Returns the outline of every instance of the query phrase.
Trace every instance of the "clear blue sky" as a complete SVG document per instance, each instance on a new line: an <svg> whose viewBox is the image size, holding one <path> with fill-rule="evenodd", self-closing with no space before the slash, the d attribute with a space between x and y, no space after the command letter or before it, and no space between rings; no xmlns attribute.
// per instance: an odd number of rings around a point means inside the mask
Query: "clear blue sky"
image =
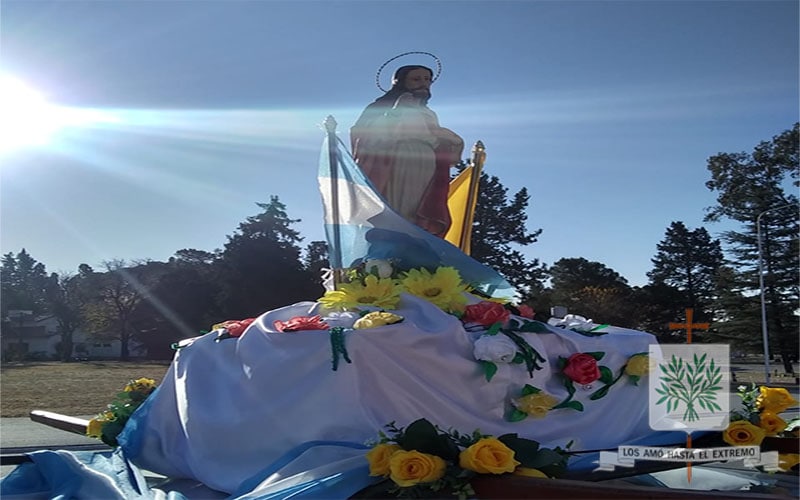
<svg viewBox="0 0 800 500"><path fill-rule="evenodd" d="M336 1L3 1L0 10L0 70L43 92L53 104L103 111L101 121L63 129L46 144L17 150L0 157L0 252L17 252L24 247L51 272L73 271L84 262L96 267L110 258L167 260L177 249L220 249L242 220L259 212L255 204L278 194L307 242L323 239L321 204L315 174L323 134L318 125L329 114L336 116L343 139L363 107L380 94L374 83L375 70L388 58L405 51L430 51L441 57L444 67L430 103L444 125L460 133L468 145L482 139L487 149L486 172L498 176L511 193L525 186L529 190L528 229L544 229L539 241L524 252L550 265L561 257L580 257L604 263L636 285L644 284L657 245L671 221L682 220L690 229L703 225L715 236L724 225L703 223L704 208L715 202L707 188L706 158L720 152L751 151L754 145L791 127L798 119L798 1L448 1L444 2ZM425 57L401 62L426 63Z"/></svg>

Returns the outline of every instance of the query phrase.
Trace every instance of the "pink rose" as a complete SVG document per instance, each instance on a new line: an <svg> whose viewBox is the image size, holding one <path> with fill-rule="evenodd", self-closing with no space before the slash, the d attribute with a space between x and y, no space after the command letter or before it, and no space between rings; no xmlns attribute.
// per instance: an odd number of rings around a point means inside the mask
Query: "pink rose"
<svg viewBox="0 0 800 500"><path fill-rule="evenodd" d="M291 318L287 321L275 321L273 324L274 328L280 332L289 332L305 330L329 330L329 325L320 319L319 315L309 317L303 317L299 316Z"/></svg>
<svg viewBox="0 0 800 500"><path fill-rule="evenodd" d="M519 315L526 318L533 319L535 314L535 311L529 306L525 304L523 304L516 307L519 311Z"/></svg>
<svg viewBox="0 0 800 500"><path fill-rule="evenodd" d="M462 321L469 323L477 323L488 327L495 323L504 323L509 319L510 313L503 305L495 302L487 301L482 301L481 303L466 306Z"/></svg>
<svg viewBox="0 0 800 500"><path fill-rule="evenodd" d="M572 355L568 358L567 363L563 370L563 374L578 384L585 385L600 379L600 371L596 359L589 354L581 353L577 353Z"/></svg>

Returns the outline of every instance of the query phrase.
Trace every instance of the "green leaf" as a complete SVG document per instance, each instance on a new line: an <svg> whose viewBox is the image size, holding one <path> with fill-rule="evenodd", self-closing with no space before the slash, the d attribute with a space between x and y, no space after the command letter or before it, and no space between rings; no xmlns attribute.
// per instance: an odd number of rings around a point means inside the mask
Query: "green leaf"
<svg viewBox="0 0 800 500"><path fill-rule="evenodd" d="M481 360L480 363L483 369L484 374L487 382L490 382L493 377L496 373L498 369L495 363L489 361Z"/></svg>
<svg viewBox="0 0 800 500"><path fill-rule="evenodd" d="M565 461L565 457L561 454L551 449L543 448L538 450L534 456L527 462L522 465L526 467L539 469L545 466L558 464Z"/></svg>
<svg viewBox="0 0 800 500"><path fill-rule="evenodd" d="M537 333L548 333L550 331L546 325L542 323L537 321L525 320L521 326L518 331L522 332Z"/></svg>
<svg viewBox="0 0 800 500"><path fill-rule="evenodd" d="M494 322L488 329L486 333L488 335L496 335L500 330L502 326L502 323L498 322Z"/></svg>
<svg viewBox="0 0 800 500"><path fill-rule="evenodd" d="M629 375L629 378L634 385L638 385L638 384L640 380L640 376L633 375Z"/></svg>
<svg viewBox="0 0 800 500"><path fill-rule="evenodd" d="M525 362L523 355L519 352L517 352L511 363L514 364L521 364Z"/></svg>
<svg viewBox="0 0 800 500"><path fill-rule="evenodd" d="M499 437L497 439L514 451L514 458L519 461L522 465L528 467L527 462L532 461L539 451L539 443L535 441L518 437L517 434L506 434Z"/></svg>
<svg viewBox="0 0 800 500"><path fill-rule="evenodd" d="M588 352L584 354L588 354L594 358L598 361L599 361L605 356L605 352Z"/></svg>
<svg viewBox="0 0 800 500"><path fill-rule="evenodd" d="M509 414L507 418L508 422L518 422L526 419L528 415L526 415L528 414L517 409L513 409Z"/></svg>
<svg viewBox="0 0 800 500"><path fill-rule="evenodd" d="M583 411L584 407L582 403L578 401L571 401L565 405L566 407L579 411Z"/></svg>
<svg viewBox="0 0 800 500"><path fill-rule="evenodd" d="M612 385L607 385L591 394L589 398L591 400L597 400L605 396L608 392L611 386Z"/></svg>
<svg viewBox="0 0 800 500"><path fill-rule="evenodd" d="M600 382L605 384L609 384L613 382L614 378L613 372L609 368L604 366L599 366L600 376Z"/></svg>
<svg viewBox="0 0 800 500"><path fill-rule="evenodd" d="M532 394L536 394L540 392L541 392L541 390L535 387L528 384L525 384L521 391L521 396L526 396Z"/></svg>
<svg viewBox="0 0 800 500"><path fill-rule="evenodd" d="M402 437L398 438L398 443L405 451L416 450L425 453L435 454L432 449L437 449L438 433L434 425L424 418L412 422L406 429Z"/></svg>

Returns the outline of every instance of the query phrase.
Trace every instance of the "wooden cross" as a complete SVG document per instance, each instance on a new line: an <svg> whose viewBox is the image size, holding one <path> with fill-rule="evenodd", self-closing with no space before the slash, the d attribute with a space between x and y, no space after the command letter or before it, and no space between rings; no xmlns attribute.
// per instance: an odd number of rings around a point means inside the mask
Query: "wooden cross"
<svg viewBox="0 0 800 500"><path fill-rule="evenodd" d="M686 323L669 323L669 328L672 330L685 329L687 333L687 344L691 344L692 340L692 330L695 329L708 330L710 326L709 323L693 323L693 308L685 308L686 316ZM692 462L687 462L687 478L688 482L691 482L692 474ZM691 449L692 444L691 437L691 433L687 433L687 449Z"/></svg>
<svg viewBox="0 0 800 500"><path fill-rule="evenodd" d="M686 316L686 323L669 323L669 328L672 330L685 329L687 333L687 344L691 344L692 340L692 330L695 329L708 330L711 324L707 323L693 323L693 308L685 308Z"/></svg>

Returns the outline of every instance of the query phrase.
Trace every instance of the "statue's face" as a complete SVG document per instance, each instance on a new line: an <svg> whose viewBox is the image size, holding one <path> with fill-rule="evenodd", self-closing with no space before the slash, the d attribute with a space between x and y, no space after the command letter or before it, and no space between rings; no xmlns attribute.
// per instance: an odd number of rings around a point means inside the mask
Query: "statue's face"
<svg viewBox="0 0 800 500"><path fill-rule="evenodd" d="M405 78L404 85L407 90L415 94L420 94L419 96L430 97L431 74L427 69L417 68L419 69L414 69L408 72Z"/></svg>

